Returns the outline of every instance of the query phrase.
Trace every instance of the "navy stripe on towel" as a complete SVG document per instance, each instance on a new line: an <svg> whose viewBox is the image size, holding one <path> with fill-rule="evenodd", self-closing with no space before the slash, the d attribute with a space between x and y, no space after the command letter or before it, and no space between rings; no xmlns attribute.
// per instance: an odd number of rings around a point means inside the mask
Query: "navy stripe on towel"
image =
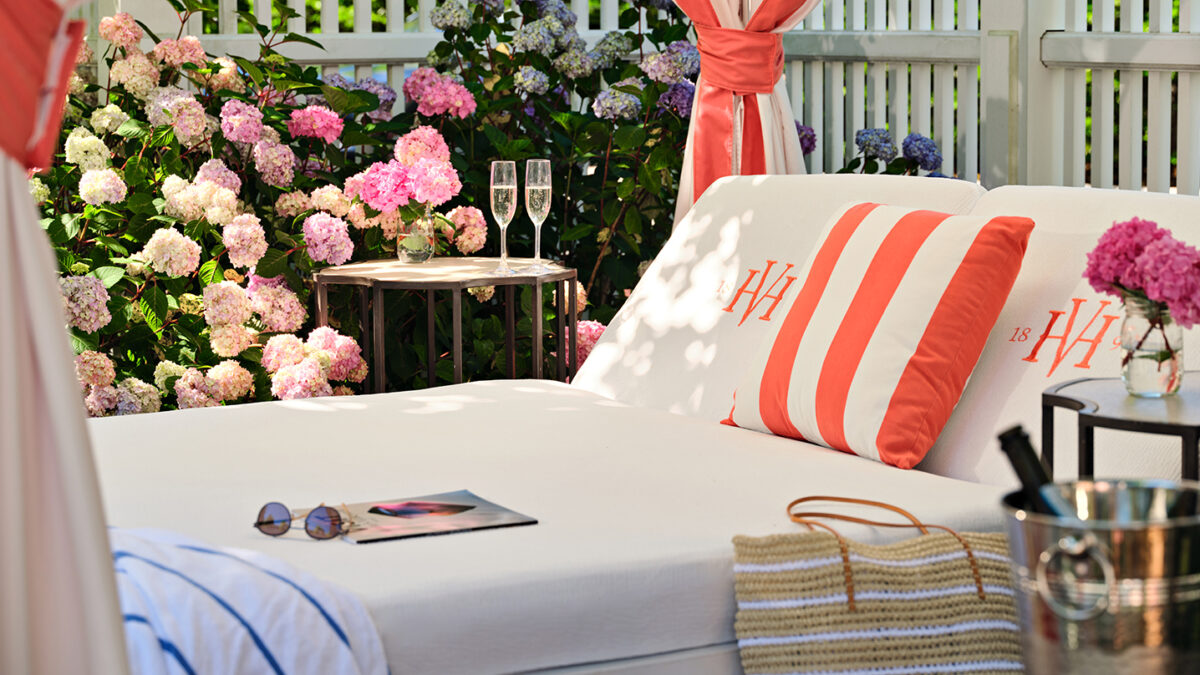
<svg viewBox="0 0 1200 675"><path fill-rule="evenodd" d="M182 670L189 675L195 675L195 671L183 655L173 643L155 634L155 636L164 652L173 657ZM147 618L139 615L125 614L123 617L125 623L141 623L146 625L154 633L154 629Z"/></svg>
<svg viewBox="0 0 1200 675"><path fill-rule="evenodd" d="M127 551L113 551L113 562L126 558L139 561L176 576L208 595L238 621L247 631L251 638L271 667L272 671L278 675L284 675L283 671L265 644L247 620L240 615L234 608L212 591L183 573L160 563Z"/></svg>
<svg viewBox="0 0 1200 675"><path fill-rule="evenodd" d="M343 644L350 648L347 636L334 619L319 602L299 585L290 579L234 555L221 551L188 545L178 545L179 548L200 553L222 556L242 563L271 576L295 589L315 607L326 620Z"/></svg>

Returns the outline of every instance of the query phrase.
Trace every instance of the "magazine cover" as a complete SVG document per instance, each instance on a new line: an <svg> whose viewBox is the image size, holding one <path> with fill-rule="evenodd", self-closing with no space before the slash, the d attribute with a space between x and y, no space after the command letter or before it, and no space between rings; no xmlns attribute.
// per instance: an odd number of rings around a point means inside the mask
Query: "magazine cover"
<svg viewBox="0 0 1200 675"><path fill-rule="evenodd" d="M346 505L351 517L351 529L343 538L358 544L395 539L446 534L466 531L537 524L536 519L520 514L477 496L468 490L458 491L417 497L350 504Z"/></svg>

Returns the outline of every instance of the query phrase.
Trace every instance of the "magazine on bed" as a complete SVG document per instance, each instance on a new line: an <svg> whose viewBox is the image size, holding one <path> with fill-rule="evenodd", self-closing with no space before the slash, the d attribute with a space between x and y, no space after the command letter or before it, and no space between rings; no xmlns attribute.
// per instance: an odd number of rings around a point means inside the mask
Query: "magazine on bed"
<svg viewBox="0 0 1200 675"><path fill-rule="evenodd" d="M352 528L343 538L354 543L366 543L394 539L437 535L468 531L536 524L536 519L520 514L477 496L468 490L407 498L350 504L345 506L351 514Z"/></svg>

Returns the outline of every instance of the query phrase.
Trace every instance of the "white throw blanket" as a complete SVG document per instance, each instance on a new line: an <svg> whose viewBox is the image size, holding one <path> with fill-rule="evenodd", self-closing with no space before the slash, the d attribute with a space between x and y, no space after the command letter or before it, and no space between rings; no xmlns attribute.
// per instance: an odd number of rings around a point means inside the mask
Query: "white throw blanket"
<svg viewBox="0 0 1200 675"><path fill-rule="evenodd" d="M168 531L110 529L109 533L132 672L139 675L219 673L223 675L271 673L291 675L387 675L388 669L378 631L362 603L348 592L278 560L248 551L215 548Z"/></svg>

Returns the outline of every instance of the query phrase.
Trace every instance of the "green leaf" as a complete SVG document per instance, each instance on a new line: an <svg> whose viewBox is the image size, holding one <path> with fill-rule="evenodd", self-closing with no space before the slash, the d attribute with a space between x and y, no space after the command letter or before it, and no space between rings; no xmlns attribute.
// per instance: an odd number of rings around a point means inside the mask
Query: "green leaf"
<svg viewBox="0 0 1200 675"><path fill-rule="evenodd" d="M613 138L619 147L626 150L631 150L642 145L646 139L646 131L639 125L626 125L619 128L614 134Z"/></svg>
<svg viewBox="0 0 1200 675"><path fill-rule="evenodd" d="M96 267L89 275L100 279L106 288L111 288L124 278L125 271L124 268L111 266Z"/></svg>
<svg viewBox="0 0 1200 675"><path fill-rule="evenodd" d="M67 239L71 239L77 236L81 230L80 217L67 213L60 215L60 220L63 226L65 233Z"/></svg>
<svg viewBox="0 0 1200 675"><path fill-rule="evenodd" d="M267 251L257 264L255 272L258 276L267 277L273 277L282 274L288 267L288 254L276 249L268 249Z"/></svg>
<svg viewBox="0 0 1200 675"><path fill-rule="evenodd" d="M168 309L168 300L166 295L158 286L149 286L143 292L139 299L139 306L145 318L147 324L161 339L162 333L162 328L165 323Z"/></svg>
<svg viewBox="0 0 1200 675"><path fill-rule="evenodd" d="M626 214L624 218L624 229L631 235L639 235L642 231L642 216L638 210L631 208Z"/></svg>
<svg viewBox="0 0 1200 675"><path fill-rule="evenodd" d="M283 43L292 42L298 42L310 45L318 48L322 50L326 49L317 41L303 35L292 32L289 32L284 36Z"/></svg>
<svg viewBox="0 0 1200 675"><path fill-rule="evenodd" d="M591 225L587 224L580 224L569 229L560 236L560 241L572 241L580 239L589 234L593 229Z"/></svg>
<svg viewBox="0 0 1200 675"><path fill-rule="evenodd" d="M201 265L199 271L199 278L204 286L220 282L224 279L223 272L217 259L211 259Z"/></svg>
<svg viewBox="0 0 1200 675"><path fill-rule="evenodd" d="M77 355L85 351L94 350L98 349L99 337L95 334L81 334L75 329L71 329L69 336L73 352Z"/></svg>
<svg viewBox="0 0 1200 675"><path fill-rule="evenodd" d="M146 124L134 118L130 118L120 125L117 129L115 133L123 137L130 138L145 138L150 132L150 127Z"/></svg>
<svg viewBox="0 0 1200 675"><path fill-rule="evenodd" d="M616 191L617 197L623 200L628 198L633 192L636 186L635 181L628 177L627 177L617 183Z"/></svg>
<svg viewBox="0 0 1200 675"><path fill-rule="evenodd" d="M145 23L139 20L135 20L136 22L155 43L161 42L161 40ZM175 0L167 0L176 10L180 12L184 11L183 7Z"/></svg>
<svg viewBox="0 0 1200 675"><path fill-rule="evenodd" d="M257 86L261 87L264 81L264 76L262 71L257 65L245 58L237 56L231 56L235 61L246 73Z"/></svg>
<svg viewBox="0 0 1200 675"><path fill-rule="evenodd" d="M349 91L328 85L322 85L321 89L330 108L340 114L354 114L371 111L379 107L379 100L376 95L365 91L357 90Z"/></svg>

